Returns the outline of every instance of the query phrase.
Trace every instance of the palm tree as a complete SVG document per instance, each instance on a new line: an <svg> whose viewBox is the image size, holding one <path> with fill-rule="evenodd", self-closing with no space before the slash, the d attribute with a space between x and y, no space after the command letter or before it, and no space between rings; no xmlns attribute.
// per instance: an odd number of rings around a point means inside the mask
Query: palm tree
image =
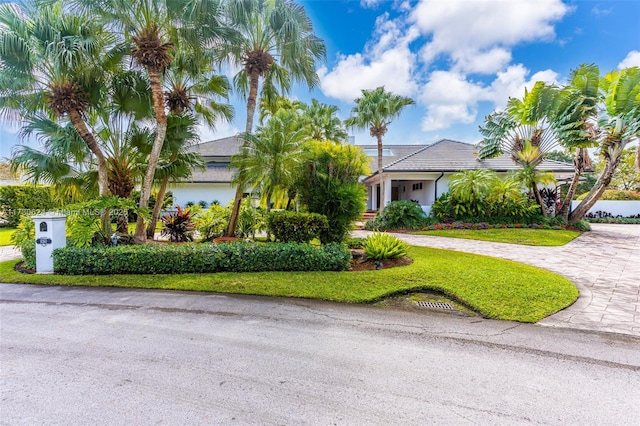
<svg viewBox="0 0 640 426"><path fill-rule="evenodd" d="M316 65L318 61L324 60L326 53L325 43L314 34L312 24L303 7L288 0L229 0L227 14L229 25L238 32L239 37L215 46L219 57L240 68L234 79L234 85L247 100L245 134L252 133L253 123L257 102L260 82L264 81L260 96L270 102L275 99L279 91L285 95L290 89L293 83L304 83L310 88L315 87L319 81L316 71ZM238 170L238 183L232 211L226 235L234 235L246 179L242 170Z"/></svg>
<svg viewBox="0 0 640 426"><path fill-rule="evenodd" d="M243 171L247 183L255 187L261 187L266 204L267 211L271 210L271 202L274 192L287 189L293 181L297 169L302 160L303 144L309 137L307 129L300 125L300 118L294 112L284 109L277 112L271 117L266 125L258 127L256 134L244 134L247 146L244 154L236 156L232 162L232 167Z"/></svg>
<svg viewBox="0 0 640 426"><path fill-rule="evenodd" d="M115 40L114 35L87 15L71 13L63 8L61 1L53 3L21 8L13 4L0 4L0 21L4 29L0 34L0 82L3 89L0 98L0 107L3 117L9 120L20 121L22 116L31 116L37 113L39 118L46 116L68 119L93 155L97 163L99 194L105 196L109 194L106 157L86 123L86 114L99 103L105 77L118 53L113 47Z"/></svg>
<svg viewBox="0 0 640 426"><path fill-rule="evenodd" d="M348 135L344 127L343 123L337 115L338 107L336 106L321 103L315 99L312 99L311 105L304 105L303 110L303 117L305 124L310 130L310 138L323 141L329 140L339 142L346 142Z"/></svg>
<svg viewBox="0 0 640 426"><path fill-rule="evenodd" d="M351 112L351 117L345 120L345 125L350 128L369 129L371 136L377 138L378 160L378 173L380 185L380 196L379 211L384 210L385 188L383 173L383 147L382 138L386 133L389 125L393 119L399 116L405 106L416 104L411 98L398 95L385 91L384 87L379 87L373 90L362 90L362 96L355 100L356 105Z"/></svg>
<svg viewBox="0 0 640 426"><path fill-rule="evenodd" d="M186 152L187 148L199 140L194 130L187 121L196 117L186 116L195 113L213 130L218 120L232 121L234 114L233 108L230 104L216 102L216 98L228 99L230 85L226 77L215 74L212 69L213 59L210 55L211 51L196 54L192 52L182 50L176 52L172 66L166 76L165 102L169 112L175 116L175 128L167 133L162 155L166 158L157 168L156 174L163 174L155 179L158 184L157 201L153 210L151 220L147 228L147 238L153 238L169 182L188 178L192 175L188 165L192 169L203 165L201 157ZM181 122L177 117L182 117Z"/></svg>
<svg viewBox="0 0 640 426"><path fill-rule="evenodd" d="M477 169L473 170L466 170L453 174L450 178L449 187L449 191L452 197L456 198L465 203L468 203L469 211L458 212L459 208L465 210L464 204L460 204L456 205L456 214L464 213L470 216L481 216L485 213L482 205L484 200L497 177L494 171L486 169Z"/></svg>
<svg viewBox="0 0 640 426"><path fill-rule="evenodd" d="M625 147L634 140L640 137L640 72L639 66L616 71L612 71L600 80L600 89L603 105L603 109L599 118L597 130L600 155L604 161L604 167L594 186L587 195L569 216L569 223L573 224L580 221L608 187L619 164Z"/></svg>
<svg viewBox="0 0 640 426"><path fill-rule="evenodd" d="M200 0L189 2L176 2L165 0L140 0L133 2L129 0L73 0L69 3L91 12L103 18L105 26L112 27L121 32L130 48L130 56L148 73L155 121L155 139L148 160L148 167L141 187L140 208L147 208L155 173L165 139L167 128L167 119L163 86L164 73L172 62L174 50L186 45L195 56L201 53L206 45L219 42L228 32L221 22L222 7L220 0ZM135 238L140 241L145 240L145 224L140 215L136 225Z"/></svg>

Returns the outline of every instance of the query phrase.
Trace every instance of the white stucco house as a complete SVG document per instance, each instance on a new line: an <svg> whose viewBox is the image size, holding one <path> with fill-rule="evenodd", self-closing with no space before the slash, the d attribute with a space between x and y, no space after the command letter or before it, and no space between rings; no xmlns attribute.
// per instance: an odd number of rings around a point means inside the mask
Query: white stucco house
<svg viewBox="0 0 640 426"><path fill-rule="evenodd" d="M384 145L383 154L383 165L385 184L385 205L392 201L403 200L416 200L427 213L436 198L448 191L448 182L451 175L462 170L483 168L494 170L499 173L505 173L518 168L507 154L491 159L479 161L473 144L444 139L429 145ZM215 200L225 205L235 197L235 187L232 183L233 172L228 167L232 156L239 152L242 142L237 136L233 136L196 145L191 149L204 157L208 168L204 171L194 171L191 181L176 184L169 188L174 194L174 205L184 206L188 202L197 203L202 200L209 204ZM377 145L360 145L371 159L371 170L377 170L363 179L368 195L367 210L376 210L379 205L380 184L377 169ZM540 170L553 171L558 180L570 178L573 172L573 165L546 159L540 166Z"/></svg>

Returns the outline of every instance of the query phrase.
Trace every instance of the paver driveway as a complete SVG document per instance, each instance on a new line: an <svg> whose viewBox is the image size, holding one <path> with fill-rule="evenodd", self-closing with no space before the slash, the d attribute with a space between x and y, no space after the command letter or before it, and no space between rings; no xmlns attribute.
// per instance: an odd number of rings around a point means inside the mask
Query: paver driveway
<svg viewBox="0 0 640 426"><path fill-rule="evenodd" d="M592 224L592 232L585 233L563 247L538 247L421 235L394 234L412 245L442 248L487 255L507 259L540 267L560 274L571 280L580 289L580 297L572 306L539 322L540 325L573 328L631 334L640 336L640 225ZM354 236L365 236L367 231L355 231Z"/></svg>

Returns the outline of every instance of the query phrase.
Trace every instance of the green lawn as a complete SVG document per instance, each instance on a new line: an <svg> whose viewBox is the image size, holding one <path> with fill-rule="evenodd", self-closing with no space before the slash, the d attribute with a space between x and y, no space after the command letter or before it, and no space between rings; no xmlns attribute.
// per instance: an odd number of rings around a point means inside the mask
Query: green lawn
<svg viewBox="0 0 640 426"><path fill-rule="evenodd" d="M575 231L563 230L532 229L520 228L497 228L495 229L474 230L460 229L419 231L412 233L418 235L437 236L478 240L496 242L536 246L561 246L566 244L581 234Z"/></svg>
<svg viewBox="0 0 640 426"><path fill-rule="evenodd" d="M572 304L578 298L578 291L570 281L556 274L534 267L500 259L452 251L419 247L411 247L408 254L415 262L408 266L373 271L351 272L302 272L234 273L162 275L73 276L21 274L13 270L16 261L0 262L0 282L89 286L99 286L185 290L308 298L354 303L370 303L379 301L391 295L419 291L439 291L471 308L485 317L526 322L535 322Z"/></svg>
<svg viewBox="0 0 640 426"><path fill-rule="evenodd" d="M10 228L2 227L4 228L0 228L0 246L6 246L11 244L10 238L13 233L15 230L15 228Z"/></svg>

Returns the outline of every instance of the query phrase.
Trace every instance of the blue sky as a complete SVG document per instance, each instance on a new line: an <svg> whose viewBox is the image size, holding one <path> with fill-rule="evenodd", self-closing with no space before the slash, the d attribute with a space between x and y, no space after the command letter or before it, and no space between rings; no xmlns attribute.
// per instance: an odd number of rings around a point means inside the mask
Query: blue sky
<svg viewBox="0 0 640 426"><path fill-rule="evenodd" d="M583 63L596 63L603 72L627 66L640 66L640 1L480 0L386 0L306 0L301 2L312 20L317 33L327 44L327 61L319 67L320 85L311 92L304 87L297 87L290 96L305 101L315 98L339 107L341 119L347 118L360 89L369 89L384 85L389 91L413 98L417 102L391 124L384 142L388 144L432 143L444 137L474 144L479 140L478 127L492 110L503 107L510 96L521 97L525 88L540 80L559 83L565 82L570 71ZM240 99L232 97L236 110L234 123L221 123L215 132L202 128L202 139L208 140L233 134L244 128L245 108ZM2 123L0 130L0 157L9 156L16 139L16 130ZM375 143L367 132L355 132L356 144Z"/></svg>

